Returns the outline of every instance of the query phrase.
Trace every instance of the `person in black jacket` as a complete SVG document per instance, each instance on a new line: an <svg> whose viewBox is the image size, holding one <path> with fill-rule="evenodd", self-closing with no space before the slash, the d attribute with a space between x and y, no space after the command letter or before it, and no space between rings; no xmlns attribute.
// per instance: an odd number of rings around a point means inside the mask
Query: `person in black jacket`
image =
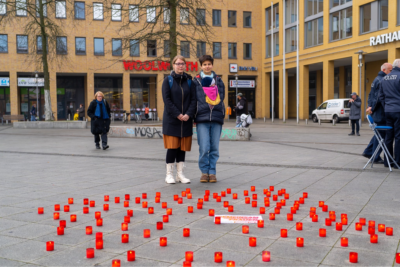
<svg viewBox="0 0 400 267"><path fill-rule="evenodd" d="M107 144L107 134L110 128L110 120L111 114L109 105L104 98L104 94L98 90L95 95L95 99L91 102L87 111L87 115L91 118L91 131L94 136L95 143L96 145L96 149L101 149L99 144L100 140L100 134L101 136L102 146L104 151L110 147Z"/></svg>
<svg viewBox="0 0 400 267"><path fill-rule="evenodd" d="M197 136L199 148L199 168L201 172L200 182L205 183L209 182L213 183L217 182L216 173L216 165L219 158L219 142L225 115L224 99L225 97L225 86L221 78L219 77L212 71L214 60L210 55L202 55L199 59L202 70L200 74L195 77L193 81L196 85L197 109L197 113L195 119L197 132Z"/></svg>
<svg viewBox="0 0 400 267"><path fill-rule="evenodd" d="M237 95L238 101L237 106L234 107L234 111L236 112L236 123L237 125L240 121L240 116L243 114L247 113L247 99L244 97L243 97L242 93L238 93Z"/></svg>
<svg viewBox="0 0 400 267"><path fill-rule="evenodd" d="M162 94L164 103L163 124L163 134L164 146L167 150L166 159L166 183L173 184L177 181L183 183L190 183L190 179L186 178L183 173L184 164L186 151L190 151L191 149L193 130L193 120L196 110L196 104L195 87L191 76L183 71L186 69L186 62L183 56L177 55L172 62L173 70L170 76L166 77L162 85ZM177 164L177 170L176 181L173 175L175 161Z"/></svg>

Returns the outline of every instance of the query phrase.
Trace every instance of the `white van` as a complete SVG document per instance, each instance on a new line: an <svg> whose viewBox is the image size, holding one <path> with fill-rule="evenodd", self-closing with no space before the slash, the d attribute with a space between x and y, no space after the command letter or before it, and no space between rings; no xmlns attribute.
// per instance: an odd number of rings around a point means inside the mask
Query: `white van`
<svg viewBox="0 0 400 267"><path fill-rule="evenodd" d="M348 103L349 103L349 99L331 99L333 100L328 100L324 102L316 109L312 112L312 118L313 122L317 123L319 121L317 120L325 121L323 120L335 121L335 123L339 123L341 121L345 120L349 120L350 108L347 107Z"/></svg>

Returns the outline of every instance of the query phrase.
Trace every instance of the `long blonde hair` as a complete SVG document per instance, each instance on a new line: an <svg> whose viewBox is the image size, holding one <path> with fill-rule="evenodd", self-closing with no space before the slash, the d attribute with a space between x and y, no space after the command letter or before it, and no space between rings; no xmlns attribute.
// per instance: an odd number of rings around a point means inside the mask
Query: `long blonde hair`
<svg viewBox="0 0 400 267"><path fill-rule="evenodd" d="M173 67L173 69L175 72L174 65L178 59L182 60L186 65L186 61L185 57L182 56L182 55L178 55L174 57L171 63Z"/></svg>

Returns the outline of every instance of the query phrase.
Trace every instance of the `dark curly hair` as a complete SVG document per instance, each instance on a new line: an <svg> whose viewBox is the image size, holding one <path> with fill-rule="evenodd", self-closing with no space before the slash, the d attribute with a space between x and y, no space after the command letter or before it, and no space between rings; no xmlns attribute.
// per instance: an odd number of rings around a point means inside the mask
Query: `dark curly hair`
<svg viewBox="0 0 400 267"><path fill-rule="evenodd" d="M209 55L203 55L199 57L199 61L201 66L205 61L210 61L212 64L213 66L214 61L213 57Z"/></svg>

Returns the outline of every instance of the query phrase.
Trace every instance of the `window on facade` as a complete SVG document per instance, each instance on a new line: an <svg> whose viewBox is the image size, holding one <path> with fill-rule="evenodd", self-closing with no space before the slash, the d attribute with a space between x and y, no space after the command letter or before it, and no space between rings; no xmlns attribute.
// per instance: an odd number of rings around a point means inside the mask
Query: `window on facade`
<svg viewBox="0 0 400 267"><path fill-rule="evenodd" d="M43 53L42 38L41 36L37 36L36 39L36 43L37 53L39 54Z"/></svg>
<svg viewBox="0 0 400 267"><path fill-rule="evenodd" d="M121 19L121 4L112 4L111 7L111 17L112 21L121 21L122 17Z"/></svg>
<svg viewBox="0 0 400 267"><path fill-rule="evenodd" d="M3 53L8 52L8 36L5 34L0 34L0 53L1 51Z"/></svg>
<svg viewBox="0 0 400 267"><path fill-rule="evenodd" d="M16 15L19 16L27 16L27 4L26 0L18 0L16 3Z"/></svg>
<svg viewBox="0 0 400 267"><path fill-rule="evenodd" d="M305 30L306 34L305 45L306 47L310 47L323 44L323 19L322 17L308 22L307 21Z"/></svg>
<svg viewBox="0 0 400 267"><path fill-rule="evenodd" d="M56 53L59 54L67 54L67 37L56 37Z"/></svg>
<svg viewBox="0 0 400 267"><path fill-rule="evenodd" d="M221 10L213 10L212 13L212 20L213 26L221 26Z"/></svg>
<svg viewBox="0 0 400 267"><path fill-rule="evenodd" d="M137 40L130 40L130 56L138 56L136 57L140 56L140 48L139 41Z"/></svg>
<svg viewBox="0 0 400 267"><path fill-rule="evenodd" d="M237 12L235 11L228 11L228 26L231 27L236 27L237 25Z"/></svg>
<svg viewBox="0 0 400 267"><path fill-rule="evenodd" d="M17 35L16 44L17 42L17 53L28 53L28 36L26 35Z"/></svg>
<svg viewBox="0 0 400 267"><path fill-rule="evenodd" d="M250 12L243 12L243 27L252 27L252 13Z"/></svg>
<svg viewBox="0 0 400 267"><path fill-rule="evenodd" d="M164 40L164 57L168 57L169 59L170 55L170 45L169 40Z"/></svg>
<svg viewBox="0 0 400 267"><path fill-rule="evenodd" d="M129 18L130 22L139 22L139 10L137 5L129 5Z"/></svg>
<svg viewBox="0 0 400 267"><path fill-rule="evenodd" d="M323 0L306 0L305 4L306 4L305 10L306 16L306 17L318 14L319 13L323 12ZM291 0L289 1L293 1L295 0Z"/></svg>
<svg viewBox="0 0 400 267"><path fill-rule="evenodd" d="M274 33L273 38L274 56L278 56L279 54L279 33ZM271 57L271 35L268 35L266 38L266 57Z"/></svg>
<svg viewBox="0 0 400 267"><path fill-rule="evenodd" d="M156 21L156 7L147 7L147 22L151 23L155 23Z"/></svg>
<svg viewBox="0 0 400 267"><path fill-rule="evenodd" d="M199 25L205 25L206 23L206 13L205 9L196 9L196 24Z"/></svg>
<svg viewBox="0 0 400 267"><path fill-rule="evenodd" d="M168 7L164 7L163 15L164 17L164 23L169 24L170 22L170 9Z"/></svg>
<svg viewBox="0 0 400 267"><path fill-rule="evenodd" d="M352 0L330 0L331 2L331 7L335 7L338 6L343 5L349 2L352 2Z"/></svg>
<svg viewBox="0 0 400 267"><path fill-rule="evenodd" d="M279 28L279 7L277 4L273 6L273 21L271 26L271 8L267 8L266 11L266 30L267 32L271 30L272 27L275 31L275 29Z"/></svg>
<svg viewBox="0 0 400 267"><path fill-rule="evenodd" d="M243 55L244 53L243 58L246 59L251 59L252 57L252 44L246 43L244 44Z"/></svg>
<svg viewBox="0 0 400 267"><path fill-rule="evenodd" d="M360 7L360 33L365 33L379 30L388 27L388 0L380 0L382 1L377 1L361 6Z"/></svg>
<svg viewBox="0 0 400 267"><path fill-rule="evenodd" d="M150 57L156 57L157 55L157 45L156 40L148 40L147 43L147 56Z"/></svg>
<svg viewBox="0 0 400 267"><path fill-rule="evenodd" d="M353 36L352 35L352 7L350 7L345 9L335 12L331 14L331 41L338 40Z"/></svg>
<svg viewBox="0 0 400 267"><path fill-rule="evenodd" d="M197 42L197 57L201 57L201 56L206 54L206 43L204 42Z"/></svg>
<svg viewBox="0 0 400 267"><path fill-rule="evenodd" d="M6 15L7 11L7 7L6 0L0 0L0 15Z"/></svg>
<svg viewBox="0 0 400 267"><path fill-rule="evenodd" d="M94 55L102 55L100 56L104 55L104 38L94 38Z"/></svg>
<svg viewBox="0 0 400 267"><path fill-rule="evenodd" d="M55 2L56 4L56 18L66 18L66 1L57 1Z"/></svg>
<svg viewBox="0 0 400 267"><path fill-rule="evenodd" d="M237 43L228 43L228 57L231 59L236 59L237 57Z"/></svg>
<svg viewBox="0 0 400 267"><path fill-rule="evenodd" d="M122 40L120 39L112 39L112 55L115 56L122 56Z"/></svg>
<svg viewBox="0 0 400 267"><path fill-rule="evenodd" d="M287 53L295 51L297 51L297 28L296 26L285 30L285 40L286 44L285 51Z"/></svg>
<svg viewBox="0 0 400 267"><path fill-rule="evenodd" d="M190 42L184 41L182 41L181 44L181 55L186 58L190 58Z"/></svg>
<svg viewBox="0 0 400 267"><path fill-rule="evenodd" d="M104 16L103 18L103 4L101 3L93 3L93 17L94 15L93 19L96 20L103 20Z"/></svg>
<svg viewBox="0 0 400 267"><path fill-rule="evenodd" d="M44 17L47 17L47 8L46 1L44 0L42 0L43 14ZM39 0L36 0L36 17L40 17L39 10L40 12L40 4ZM0 1L1 3L1 0Z"/></svg>
<svg viewBox="0 0 400 267"><path fill-rule="evenodd" d="M185 8L181 8L180 11L180 23L183 24L189 24L189 9Z"/></svg>
<svg viewBox="0 0 400 267"><path fill-rule="evenodd" d="M213 45L213 57L216 58L222 58L221 49L221 42L214 42Z"/></svg>
<svg viewBox="0 0 400 267"><path fill-rule="evenodd" d="M75 2L74 5L75 19L85 19L85 3L83 2Z"/></svg>
<svg viewBox="0 0 400 267"><path fill-rule="evenodd" d="M86 55L86 38L84 37L76 37L75 40L75 44L76 54L79 55Z"/></svg>

